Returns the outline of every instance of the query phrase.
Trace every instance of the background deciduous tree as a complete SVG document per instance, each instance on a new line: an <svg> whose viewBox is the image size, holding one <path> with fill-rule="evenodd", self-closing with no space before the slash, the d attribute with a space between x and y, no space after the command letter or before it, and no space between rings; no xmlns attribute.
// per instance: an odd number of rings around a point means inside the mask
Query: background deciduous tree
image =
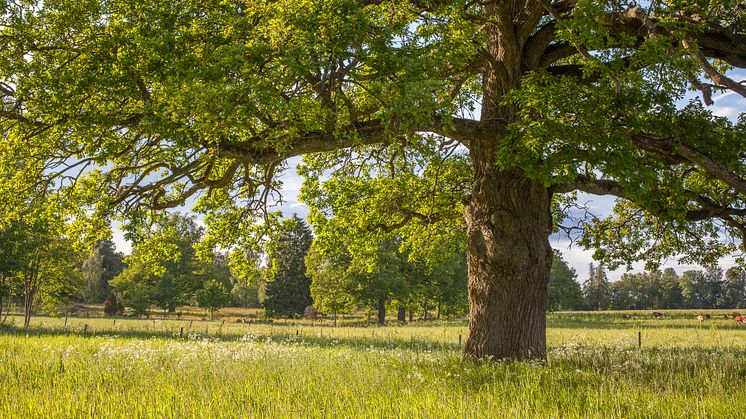
<svg viewBox="0 0 746 419"><path fill-rule="evenodd" d="M196 301L199 307L205 308L209 313L211 318L213 317L215 312L229 303L229 294L223 283L217 280L212 279L205 282L202 287L196 293Z"/></svg>

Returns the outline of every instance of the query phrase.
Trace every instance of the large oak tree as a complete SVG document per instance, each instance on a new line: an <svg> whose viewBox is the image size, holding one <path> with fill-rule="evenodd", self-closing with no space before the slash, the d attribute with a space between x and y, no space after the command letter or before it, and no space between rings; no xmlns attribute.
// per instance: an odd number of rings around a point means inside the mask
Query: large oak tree
<svg viewBox="0 0 746 419"><path fill-rule="evenodd" d="M680 253L704 262L734 249L734 244L718 240L724 234L741 237L746 230L744 163L744 125L717 118L699 104L680 105L687 88L699 89L706 105L719 90L745 95L746 89L727 69L746 66L743 7L736 0L654 1L644 6L619 1L577 0L476 1L472 0L227 0L223 1L165 0L19 0L3 2L0 14L0 91L5 160L41 159L40 182L87 201L101 213L124 214L136 224L147 210L179 206L199 196L194 209L205 212L212 229L207 241L242 243L278 186L276 177L289 157L356 147L350 159L374 157L380 145L410 145L456 142L467 150L471 173L463 210L468 249L470 332L465 351L470 357L541 358L546 354L545 329L546 294L552 254L548 239L558 223L568 231L580 228L584 245L604 248L595 255L613 264ZM576 191L620 197L613 216L567 225L562 210L571 207ZM390 229L410 222L433 225L450 220L399 205L388 213ZM10 175L9 182L29 178Z"/></svg>

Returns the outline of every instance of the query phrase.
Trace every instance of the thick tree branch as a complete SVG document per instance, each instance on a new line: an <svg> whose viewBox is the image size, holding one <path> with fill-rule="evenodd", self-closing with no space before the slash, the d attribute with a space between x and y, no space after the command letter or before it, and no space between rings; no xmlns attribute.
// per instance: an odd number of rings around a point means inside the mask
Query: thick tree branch
<svg viewBox="0 0 746 419"><path fill-rule="evenodd" d="M746 86L743 85L720 73L708 60L704 53L693 46L686 40L682 40L682 44L687 51L699 62L702 69L718 86L729 89L746 98ZM705 95L705 100L707 103L707 97L706 90L702 90ZM708 100L712 104L712 100Z"/></svg>
<svg viewBox="0 0 746 419"><path fill-rule="evenodd" d="M698 32L694 31L683 33L677 33L670 23L662 24L656 19L648 17L640 7L632 7L622 12L612 13L600 17L601 21L606 25L611 37L617 37L624 36L636 40L637 45L641 44L648 38L659 34L672 35L672 47L678 46L675 40L683 38L688 39L699 47L699 52L704 57L720 59L735 67L746 68L746 37L738 28L726 27L710 24L703 30ZM562 41L552 43L551 39L547 44L548 34L544 34L540 31L535 35L542 39L541 43L536 42L530 44L532 48L530 55L535 57L542 42L547 43L538 62L538 68L546 68L559 61L578 54L587 55L584 51L576 46ZM684 15L671 15L676 19L686 22L692 20Z"/></svg>
<svg viewBox="0 0 746 419"><path fill-rule="evenodd" d="M550 192L559 194L580 191L594 195L610 195L625 199L630 200L630 195L618 181L610 179L597 179L584 175L579 175L574 182L555 184L550 188ZM692 193L691 201L696 202L697 207L687 210L683 218L688 221L700 221L713 218L718 218L723 220L734 219L733 217L746 217L746 209L721 206L704 196ZM650 207L645 209L657 216L665 214L667 209L665 205L661 205L656 209L652 211Z"/></svg>
<svg viewBox="0 0 746 419"><path fill-rule="evenodd" d="M266 139L259 137L240 142L221 142L217 148L218 153L222 157L232 158L254 164L262 164L285 160L289 158L305 154L332 151L345 148L390 142L392 136L418 132L430 132L457 140L468 147L471 140L480 139L493 139L504 134L504 126L500 124L489 124L465 118L446 118L426 124L410 126L405 128L396 123L385 124L379 121L371 121L354 124L349 127L341 134L331 134L321 131L310 131L294 135L285 141L286 147L282 150L278 150L269 143Z"/></svg>
<svg viewBox="0 0 746 419"><path fill-rule="evenodd" d="M659 138L643 134L637 134L632 136L635 145L641 149L654 153L672 158L681 158L696 165L714 177L724 182L744 196L746 196L746 181L740 176L729 169L723 164L718 162L688 145L680 142L675 142L673 138Z"/></svg>
<svg viewBox="0 0 746 419"><path fill-rule="evenodd" d="M625 197L624 190L617 181L605 179L596 179L583 175L578 175L574 182L553 185L550 189L550 192L559 194L572 192L577 190L595 195L611 195L619 197Z"/></svg>

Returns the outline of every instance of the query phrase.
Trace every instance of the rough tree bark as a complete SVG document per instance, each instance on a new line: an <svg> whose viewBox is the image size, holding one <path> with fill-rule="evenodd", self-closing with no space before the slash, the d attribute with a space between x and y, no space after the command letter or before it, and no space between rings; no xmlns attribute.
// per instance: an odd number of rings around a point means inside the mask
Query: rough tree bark
<svg viewBox="0 0 746 419"><path fill-rule="evenodd" d="M475 165L475 187L471 201L466 209L470 316L469 321L470 332L465 349L465 356L480 358L542 359L546 353L546 298L552 254L548 239L551 230L550 195L547 189L516 172L504 172L492 170L487 162L476 160Z"/></svg>
<svg viewBox="0 0 746 419"><path fill-rule="evenodd" d="M469 147L472 167L472 194L465 208L467 235L468 292L470 309L469 327L470 333L465 348L465 356L477 358L510 359L543 359L546 355L546 297L552 253L548 240L552 222L550 212L551 193L545 186L528 178L520 168L508 168L498 165L496 159L500 143L509 139L498 137L472 140ZM484 91L480 118L482 122L504 124L514 121L517 109L502 104L502 99L506 93L519 87L523 69L521 59L523 47L531 29L542 15L540 2L517 2L490 2L485 7L486 14L491 17L492 23L486 26L487 51L494 61L485 71L483 85Z"/></svg>

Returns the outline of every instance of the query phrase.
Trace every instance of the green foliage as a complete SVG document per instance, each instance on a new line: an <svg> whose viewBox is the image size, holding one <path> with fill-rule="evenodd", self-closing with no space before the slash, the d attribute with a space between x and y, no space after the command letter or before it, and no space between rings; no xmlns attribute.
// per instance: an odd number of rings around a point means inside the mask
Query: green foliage
<svg viewBox="0 0 746 419"><path fill-rule="evenodd" d="M124 303L119 295L115 293L112 293L104 299L104 311L105 315L110 316L120 316L124 314L125 308Z"/></svg>
<svg viewBox="0 0 746 419"><path fill-rule="evenodd" d="M264 297L264 282L259 280L251 282L249 282L236 278L230 292L230 305L238 307L249 308L261 308Z"/></svg>
<svg viewBox="0 0 746 419"><path fill-rule="evenodd" d="M589 270L589 278L582 284L582 292L587 307L592 310L604 310L609 308L611 303L610 296L610 284L608 280L604 266L600 265L596 267L591 262Z"/></svg>
<svg viewBox="0 0 746 419"><path fill-rule="evenodd" d="M268 254L271 266L268 273L263 304L268 314L290 316L303 314L306 307L312 304L310 292L310 280L306 275L306 268L304 258L310 247L313 239L310 228L295 214L291 219L285 220L280 231L268 245Z"/></svg>
<svg viewBox="0 0 746 419"><path fill-rule="evenodd" d="M109 239L98 242L95 246L92 253L84 260L82 269L86 282L86 299L88 302L97 303L103 302L111 292L109 281L118 275L124 268L123 260L125 256L120 253L116 252L114 243Z"/></svg>
<svg viewBox="0 0 746 419"><path fill-rule="evenodd" d="M575 310L583 308L584 302L580 284L576 281L577 276L574 270L568 266L559 253L555 251L550 276L547 295L548 301L548 310Z"/></svg>
<svg viewBox="0 0 746 419"><path fill-rule="evenodd" d="M0 236L2 251L0 251L0 271L3 277L2 286L3 296L14 295L20 298L23 302L25 317L23 324L27 325L35 305L40 301L42 308L51 313L59 313L60 307L81 298L84 288L84 281L81 272L81 253L77 251L75 241L66 235L66 226L64 221L53 214L56 204L52 201L39 202L33 208L25 207L23 213L16 213L17 217L0 226Z"/></svg>
<svg viewBox="0 0 746 419"><path fill-rule="evenodd" d="M230 271L233 282L230 288L231 304L236 306L256 308L261 307L261 303L264 298L264 286L266 282L262 279L266 269L261 266L261 259L262 255L257 251L252 250L246 251L239 247L228 255L227 265Z"/></svg>
<svg viewBox="0 0 746 419"><path fill-rule="evenodd" d="M309 217L316 235L312 257L314 265L308 274L313 277L314 302L333 312L353 304L361 308L376 309L382 299L396 306L425 310L437 308L448 314L463 313L466 299L465 235L462 227L463 201L468 190L467 185L468 162L463 149L456 144L432 137L424 136L411 139L420 141L393 145L385 149L371 148L307 156L298 171L306 178L299 198L310 207ZM331 296L325 299L322 290Z"/></svg>
<svg viewBox="0 0 746 419"><path fill-rule="evenodd" d="M311 281L310 290L314 308L324 313L331 314L343 313L350 311L356 306L353 295L353 279L347 271L347 264L344 260L340 260L344 255L337 258L325 258L319 248L319 242L315 239L305 258L306 272Z"/></svg>
<svg viewBox="0 0 746 419"><path fill-rule="evenodd" d="M463 220L464 203L493 214L503 210L498 201L469 190L485 181L533 181L547 188L532 198L560 195L551 206L554 221L568 219L581 191L619 196L613 215L579 219L580 245L596 249L594 257L610 269L644 259L651 270L662 260L683 254L682 261L711 265L740 246L722 237L746 235L745 181L746 117L734 122L717 116L696 102L680 106L689 88L702 89L707 103L712 90L744 91L722 75L731 66L745 67L744 17L736 0L633 3L601 0L529 2L304 0L202 2L194 0L143 3L135 0L71 1L5 2L0 15L0 97L0 202L9 209L4 225L19 216L16 207L48 192L51 205L44 211L70 223L64 227L76 247L102 238L111 217L124 222L139 250L131 259L130 283L146 279L159 306L171 309L197 288L185 263L193 251L164 235L144 238L155 211L194 203L209 229L198 253L209 260L218 248L244 253L258 248L277 235L278 214L265 214L280 186L276 178L290 156L306 155L303 200L312 207L310 218L327 259L333 250L350 254L348 269L363 300L401 299L418 300L427 309L434 290L453 282L430 274L464 248L464 221L468 221L471 251L485 230L502 231L513 221L510 216ZM588 285L591 306L608 307L610 292L600 279ZM495 263L498 252L474 252L472 263ZM278 284L280 268L273 262L268 277ZM705 294L682 286L683 297ZM482 109L482 120L468 119L478 107ZM539 232L539 220L525 227ZM414 286L404 278L423 278ZM294 276L304 273L297 261Z"/></svg>
<svg viewBox="0 0 746 419"><path fill-rule="evenodd" d="M131 282L124 279L128 277L122 277L121 280L117 280L116 288L120 289L121 291L124 304L131 309L133 314L137 316L146 315L148 309L154 302L153 296L154 292L154 287L147 283L140 281L133 281Z"/></svg>
<svg viewBox="0 0 746 419"><path fill-rule="evenodd" d="M229 301L229 296L228 292L223 284L216 280L209 280L203 284L203 287L196 292L196 301L199 307L205 308L212 315L221 308L227 305Z"/></svg>
<svg viewBox="0 0 746 419"><path fill-rule="evenodd" d="M230 285L230 272L225 262L217 264L214 255L212 261L197 260L195 246L202 237L203 231L192 218L176 214L172 214L152 220L154 224L152 229L143 226L141 230L133 230L130 237L136 238L132 254L124 259L128 267L110 283L121 295L126 305L133 308L137 314L144 314L142 307L147 302L152 302L162 309L172 311L177 307L191 302L195 291L201 287L203 282L212 279L224 280ZM143 297L147 292L148 298Z"/></svg>
<svg viewBox="0 0 746 419"><path fill-rule="evenodd" d="M704 271L687 271L682 274L679 280L683 299L683 307L688 308L704 308L717 307L717 303L721 300L721 284L723 273L721 269L717 267L709 267Z"/></svg>
<svg viewBox="0 0 746 419"><path fill-rule="evenodd" d="M720 302L720 306L726 308L733 308L746 307L746 273L742 268L732 267L725 272L725 280L722 286L722 298Z"/></svg>

